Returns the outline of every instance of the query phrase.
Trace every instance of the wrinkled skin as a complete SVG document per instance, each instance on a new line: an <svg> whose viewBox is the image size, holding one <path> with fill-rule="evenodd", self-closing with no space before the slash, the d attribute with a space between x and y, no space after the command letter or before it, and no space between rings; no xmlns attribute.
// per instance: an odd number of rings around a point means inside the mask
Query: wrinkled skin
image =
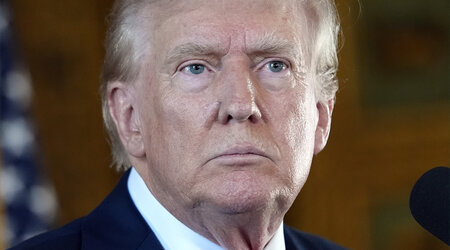
<svg viewBox="0 0 450 250"><path fill-rule="evenodd" d="M303 9L292 1L253 1L244 5L239 1L176 1L170 5L156 4L145 11L153 20L143 19L151 33L139 77L133 84L114 82L108 86L110 110L118 128L121 139L133 165L157 199L177 218L192 229L227 249L263 249L272 236L307 179L313 155L325 146L330 126L332 103L324 104L318 103L308 64L303 52L306 46L304 37L308 36Z"/></svg>

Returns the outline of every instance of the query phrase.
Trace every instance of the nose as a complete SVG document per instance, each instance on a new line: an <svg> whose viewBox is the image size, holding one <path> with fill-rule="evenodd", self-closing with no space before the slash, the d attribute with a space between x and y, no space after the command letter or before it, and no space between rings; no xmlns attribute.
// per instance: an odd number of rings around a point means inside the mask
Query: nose
<svg viewBox="0 0 450 250"><path fill-rule="evenodd" d="M225 124L232 122L243 122L248 121L255 123L261 120L261 112L257 104L256 81L252 76L248 63L239 63L235 62L227 68L224 67L219 82L218 94L220 103L218 115L218 120L220 123Z"/></svg>

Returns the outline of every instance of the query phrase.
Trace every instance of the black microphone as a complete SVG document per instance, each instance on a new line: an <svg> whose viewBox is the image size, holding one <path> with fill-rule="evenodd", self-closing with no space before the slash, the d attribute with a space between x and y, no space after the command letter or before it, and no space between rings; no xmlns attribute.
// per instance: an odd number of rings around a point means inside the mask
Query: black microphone
<svg viewBox="0 0 450 250"><path fill-rule="evenodd" d="M421 176L415 184L411 192L410 199L410 209L412 214L415 219L421 226L448 245L450 245L450 167L435 167Z"/></svg>

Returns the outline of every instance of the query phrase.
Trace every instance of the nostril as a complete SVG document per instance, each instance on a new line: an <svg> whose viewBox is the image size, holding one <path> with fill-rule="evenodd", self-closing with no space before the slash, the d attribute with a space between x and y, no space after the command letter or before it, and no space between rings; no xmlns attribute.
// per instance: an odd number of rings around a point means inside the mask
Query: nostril
<svg viewBox="0 0 450 250"><path fill-rule="evenodd" d="M258 119L257 115L252 114L249 118L250 122L255 123L259 120Z"/></svg>

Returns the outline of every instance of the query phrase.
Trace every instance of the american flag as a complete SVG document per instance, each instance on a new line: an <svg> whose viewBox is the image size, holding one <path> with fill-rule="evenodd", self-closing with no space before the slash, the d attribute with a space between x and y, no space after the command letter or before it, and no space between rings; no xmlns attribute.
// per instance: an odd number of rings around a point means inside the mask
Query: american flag
<svg viewBox="0 0 450 250"><path fill-rule="evenodd" d="M40 168L36 135L30 112L32 89L29 78L17 55L17 41L13 39L11 27L11 14L5 0L0 0L0 151L0 205L4 208L0 210L0 216L3 220L3 230L0 230L3 234L0 238L4 241L3 246L12 246L36 234L49 229L56 212L56 205L55 194L43 177L43 172ZM0 241L0 249L2 244Z"/></svg>

